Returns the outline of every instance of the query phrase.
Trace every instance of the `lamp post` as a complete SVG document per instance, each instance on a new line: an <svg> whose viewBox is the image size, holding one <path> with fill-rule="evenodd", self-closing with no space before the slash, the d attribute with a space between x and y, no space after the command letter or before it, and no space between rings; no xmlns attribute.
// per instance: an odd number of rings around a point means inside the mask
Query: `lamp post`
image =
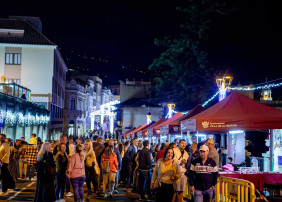
<svg viewBox="0 0 282 202"><path fill-rule="evenodd" d="M219 101L223 100L226 96L226 91L227 89L231 84L233 78L229 76L223 76L225 77L221 77L216 79L217 85L219 89Z"/></svg>
<svg viewBox="0 0 282 202"><path fill-rule="evenodd" d="M170 119L172 117L173 111L175 107L175 104L174 103L170 103L166 106L168 106L169 111L166 117L166 118Z"/></svg>
<svg viewBox="0 0 282 202"><path fill-rule="evenodd" d="M149 124L153 121L151 121L151 116L152 116L150 112L148 112L147 116L146 114L147 118L147 124Z"/></svg>

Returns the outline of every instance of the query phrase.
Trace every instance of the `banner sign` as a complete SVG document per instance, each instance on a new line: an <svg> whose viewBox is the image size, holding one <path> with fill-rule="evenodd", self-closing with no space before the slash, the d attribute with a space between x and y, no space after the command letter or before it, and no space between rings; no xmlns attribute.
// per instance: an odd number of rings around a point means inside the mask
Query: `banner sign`
<svg viewBox="0 0 282 202"><path fill-rule="evenodd" d="M182 121L181 124L181 130L182 132L191 131L196 131L196 120L184 120L186 121Z"/></svg>

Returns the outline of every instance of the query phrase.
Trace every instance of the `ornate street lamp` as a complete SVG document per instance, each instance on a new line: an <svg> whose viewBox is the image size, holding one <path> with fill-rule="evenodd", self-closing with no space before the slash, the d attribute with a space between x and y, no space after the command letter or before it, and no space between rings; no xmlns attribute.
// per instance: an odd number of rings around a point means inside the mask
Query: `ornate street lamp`
<svg viewBox="0 0 282 202"><path fill-rule="evenodd" d="M231 84L233 78L229 76L225 76L223 77L217 78L216 81L217 85L219 89L219 101L220 101L226 97L226 93L227 89Z"/></svg>
<svg viewBox="0 0 282 202"><path fill-rule="evenodd" d="M152 116L150 112L148 112L147 116L146 114L147 118L147 124L149 124L153 121L151 121L151 116Z"/></svg>
<svg viewBox="0 0 282 202"><path fill-rule="evenodd" d="M175 104L174 103L170 103L166 106L168 106L169 111L166 117L166 118L170 119L172 117L175 106Z"/></svg>

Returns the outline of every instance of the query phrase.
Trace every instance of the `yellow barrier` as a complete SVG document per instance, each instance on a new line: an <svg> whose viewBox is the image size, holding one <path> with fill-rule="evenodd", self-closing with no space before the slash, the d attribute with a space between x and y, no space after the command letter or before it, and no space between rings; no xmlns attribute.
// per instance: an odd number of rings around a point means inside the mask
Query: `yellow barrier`
<svg viewBox="0 0 282 202"><path fill-rule="evenodd" d="M255 202L255 189L254 184L246 180L242 180L233 178L225 177L219 177L215 189L215 202L243 202Z"/></svg>

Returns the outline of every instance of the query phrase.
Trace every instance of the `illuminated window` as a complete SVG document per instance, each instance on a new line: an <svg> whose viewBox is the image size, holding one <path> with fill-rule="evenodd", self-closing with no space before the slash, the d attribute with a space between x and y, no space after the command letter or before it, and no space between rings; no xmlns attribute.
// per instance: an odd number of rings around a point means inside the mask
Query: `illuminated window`
<svg viewBox="0 0 282 202"><path fill-rule="evenodd" d="M18 65L22 64L21 63L21 54L19 53L6 53L6 59L5 64Z"/></svg>

